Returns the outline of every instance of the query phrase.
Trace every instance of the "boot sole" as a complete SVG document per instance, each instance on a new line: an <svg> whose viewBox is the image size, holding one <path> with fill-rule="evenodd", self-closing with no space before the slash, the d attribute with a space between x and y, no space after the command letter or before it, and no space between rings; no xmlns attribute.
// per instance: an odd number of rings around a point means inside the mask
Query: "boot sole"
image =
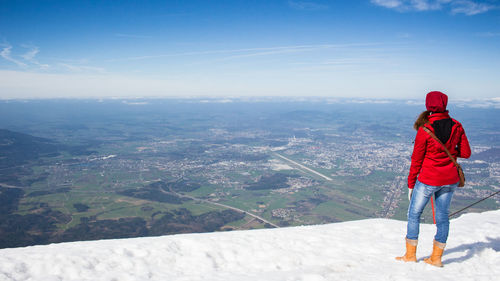
<svg viewBox="0 0 500 281"><path fill-rule="evenodd" d="M428 259L424 259L424 262L428 264L436 267L441 267L442 269L443 265L444 264L440 263L438 264L434 263Z"/></svg>

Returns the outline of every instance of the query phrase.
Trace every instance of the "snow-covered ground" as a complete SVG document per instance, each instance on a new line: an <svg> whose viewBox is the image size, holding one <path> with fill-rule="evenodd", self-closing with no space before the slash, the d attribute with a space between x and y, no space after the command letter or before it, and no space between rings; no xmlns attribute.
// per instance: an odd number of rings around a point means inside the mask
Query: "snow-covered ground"
<svg viewBox="0 0 500 281"><path fill-rule="evenodd" d="M385 219L373 219L316 226L292 227L288 228L199 234L188 234L157 237L67 243L0 250L0 280L204 280L243 280L284 280L288 281L303 280L395 280L399 281L408 280L500 280L500 210L477 214L466 214L451 222L451 232L443 260L445 268L437 268L426 264L421 260L430 253L435 226L422 224L420 242L417 252L418 263L405 263L396 261L394 257L404 253L405 222Z"/></svg>

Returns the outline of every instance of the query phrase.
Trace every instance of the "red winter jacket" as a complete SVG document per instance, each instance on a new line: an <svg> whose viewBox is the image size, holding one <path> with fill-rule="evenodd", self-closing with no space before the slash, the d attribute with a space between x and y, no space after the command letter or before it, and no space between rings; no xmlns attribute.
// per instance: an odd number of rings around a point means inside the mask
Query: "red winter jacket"
<svg viewBox="0 0 500 281"><path fill-rule="evenodd" d="M425 184L433 186L439 186L457 183L459 180L457 169L440 144L421 128L419 127L415 140L413 153L411 159L411 165L408 180L408 188L413 189L415 185L418 175L418 180ZM445 144L447 148L454 157L469 158L471 154L469 143L462 126L458 121L452 119L451 134ZM436 121L450 118L447 112L442 113L434 113L429 116L429 123L424 125L434 133L436 133L432 125Z"/></svg>

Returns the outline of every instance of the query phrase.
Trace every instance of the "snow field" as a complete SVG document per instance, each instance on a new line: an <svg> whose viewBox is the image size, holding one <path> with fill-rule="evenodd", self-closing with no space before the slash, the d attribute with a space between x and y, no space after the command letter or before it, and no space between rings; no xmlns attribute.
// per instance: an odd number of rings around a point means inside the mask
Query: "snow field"
<svg viewBox="0 0 500 281"><path fill-rule="evenodd" d="M0 250L0 280L124 280L164 280L193 281L230 280L253 281L258 280L309 281L332 280L427 280L500 280L500 210L478 214L466 214L451 222L450 235L443 259L444 269L426 265L421 259L430 255L435 226L422 224L417 252L418 263L405 263L396 261L393 257L404 254L404 238L407 222L383 219L373 219L322 225L259 230L177 235L168 236L66 243Z"/></svg>

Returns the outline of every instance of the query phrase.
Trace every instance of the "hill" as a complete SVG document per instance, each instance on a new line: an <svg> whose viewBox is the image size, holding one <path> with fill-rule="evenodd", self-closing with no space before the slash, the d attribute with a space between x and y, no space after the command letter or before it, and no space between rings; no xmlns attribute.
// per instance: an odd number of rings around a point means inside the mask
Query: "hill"
<svg viewBox="0 0 500 281"><path fill-rule="evenodd" d="M65 243L0 250L0 280L253 280L466 280L496 280L500 273L500 210L481 213L465 214L451 222L451 235L443 258L444 268L436 268L423 263L422 259L430 253L434 229L433 225L425 224L421 226L420 244L417 253L418 263L404 263L395 261L394 257L403 253L403 240L406 222L386 219L372 219L313 226L197 234L185 234L155 237Z"/></svg>
<svg viewBox="0 0 500 281"><path fill-rule="evenodd" d="M41 156L54 156L58 155L58 148L55 142L51 140L11 131L3 129L0 129L0 155L3 155L0 159L0 168L6 168L26 163L26 161L37 159Z"/></svg>
<svg viewBox="0 0 500 281"><path fill-rule="evenodd" d="M30 185L33 181L42 180L44 176L32 181L22 182L19 178L32 174L31 165L23 166L29 163L33 164L39 164L43 163L43 158L53 158L59 156L64 152L70 155L88 155L93 152L87 150L88 146L84 145L65 145L51 139L44 138L0 128L0 184L4 184L17 186L21 185L25 186Z"/></svg>

